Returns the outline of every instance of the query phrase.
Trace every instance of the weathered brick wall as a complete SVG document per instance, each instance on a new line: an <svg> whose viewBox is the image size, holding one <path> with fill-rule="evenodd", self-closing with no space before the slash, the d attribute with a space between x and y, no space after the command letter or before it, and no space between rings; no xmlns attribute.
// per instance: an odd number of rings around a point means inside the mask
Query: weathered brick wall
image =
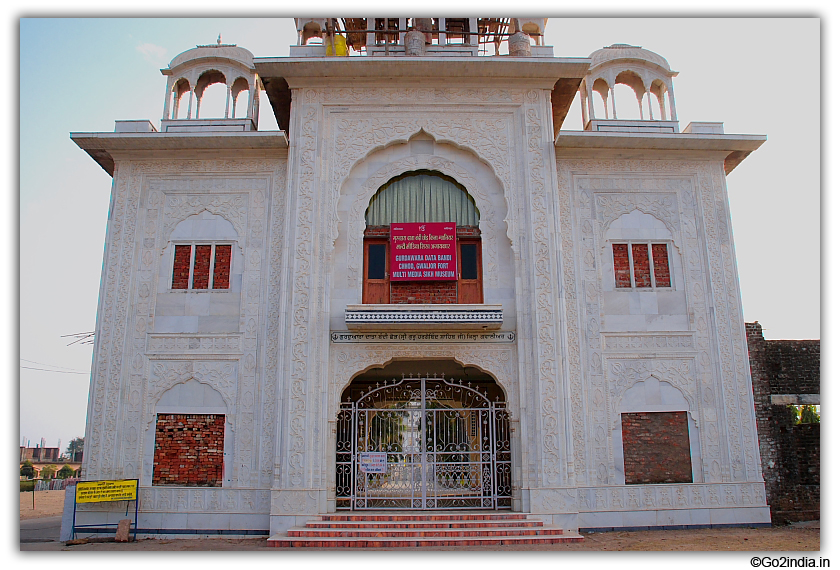
<svg viewBox="0 0 840 570"><path fill-rule="evenodd" d="M625 477L625 484L676 483L692 482L691 464L687 417L686 412L640 412L621 414Z"/></svg>
<svg viewBox="0 0 840 570"><path fill-rule="evenodd" d="M224 446L224 432L225 416L216 414L158 414L156 423L153 477L152 485L217 486L222 486L222 473Z"/></svg>
<svg viewBox="0 0 840 570"><path fill-rule="evenodd" d="M761 324L757 323L746 323L746 327L760 451L768 501L773 522L780 525L790 521L820 519L820 424L794 425L790 411L786 405L772 404L771 395L820 394L820 340L764 340Z"/></svg>

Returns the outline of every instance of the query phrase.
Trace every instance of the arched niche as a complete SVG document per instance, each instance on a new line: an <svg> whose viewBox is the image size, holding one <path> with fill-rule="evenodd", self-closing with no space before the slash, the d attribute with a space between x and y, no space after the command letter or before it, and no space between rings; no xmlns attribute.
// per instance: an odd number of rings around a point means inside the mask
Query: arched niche
<svg viewBox="0 0 840 570"><path fill-rule="evenodd" d="M457 382L461 382L481 391L490 399L494 401L507 402L507 397L504 386L498 382L493 375L477 366L460 364L455 358L445 359L427 359L393 359L386 363L369 367L353 376L347 383L342 391L341 402L358 399L359 395L379 383L392 382L397 379L434 375L442 378L453 379Z"/></svg>
<svg viewBox="0 0 840 570"><path fill-rule="evenodd" d="M412 343L408 339L406 345L363 345L343 347L339 345L332 351L328 409L329 417L335 417L344 392L356 378L365 375L384 378L393 375L387 367L399 362L421 362L422 373L435 373L434 367L440 362L447 368L439 368L438 373L449 372L456 369L475 369L476 373L492 380L502 392L513 422L519 422L519 398L515 353L515 346L503 344L480 347L468 344L434 344Z"/></svg>
<svg viewBox="0 0 840 570"><path fill-rule="evenodd" d="M184 119L191 118L192 114L192 108L191 89L189 80L182 77L175 82L172 89L172 98L171 102L172 108L172 119Z"/></svg>
<svg viewBox="0 0 840 570"><path fill-rule="evenodd" d="M221 470L223 487L231 486L233 467L233 420L227 403L222 394L209 384L192 377L185 381L176 383L161 394L157 401L148 403L151 411L144 436L143 459L143 466L141 478L141 486L152 486L153 482L156 441L158 436L157 421L160 415L177 415L215 417L224 416L223 465Z"/></svg>
<svg viewBox="0 0 840 570"><path fill-rule="evenodd" d="M195 87L196 101L196 119L207 118L221 118L226 117L229 110L227 107L228 84L224 73L216 69L210 69L203 72L199 77Z"/></svg>
<svg viewBox="0 0 840 570"><path fill-rule="evenodd" d="M411 509L466 508L510 509L514 492L511 424L504 393L493 377L476 367L460 365L452 359L397 359L380 368L374 366L355 376L345 389L336 419L335 466L335 504L337 509L375 509L383 505ZM372 481L357 465L370 452L377 452L386 458L387 470ZM394 485L385 490L377 483L386 481ZM441 481L445 492L435 481Z"/></svg>
<svg viewBox="0 0 840 570"><path fill-rule="evenodd" d="M604 297L603 331L687 331L689 325L685 283L677 219L669 214L659 201L636 200L636 205L625 205L625 210L609 208L613 215L605 214L602 223L604 227L598 260L601 270L601 287ZM644 249L647 271L640 267L636 274L637 248ZM640 284L638 280L646 272L649 285ZM647 211L661 210L658 217ZM668 277L667 285L663 282L665 273ZM626 270L624 277L618 274Z"/></svg>
<svg viewBox="0 0 840 570"><path fill-rule="evenodd" d="M231 109L231 118L240 118L248 116L249 106L249 91L250 87L248 81L245 77L239 76L233 83L231 89L232 102Z"/></svg>
<svg viewBox="0 0 840 570"><path fill-rule="evenodd" d="M429 170L451 178L464 187L481 214L479 223L483 244L482 258L485 290L503 286L514 286L508 275L500 275L499 267L513 267L513 256L510 237L506 233L508 208L502 185L492 169L472 152L448 143L441 143L422 131L409 140L392 144L374 151L354 165L349 174L341 183L340 197L336 205L338 222L334 234L335 281L342 288L359 292L353 302L360 302L361 288L365 213L374 194L391 179L407 172Z"/></svg>
<svg viewBox="0 0 840 570"><path fill-rule="evenodd" d="M239 234L231 221L221 215L213 213L207 210L202 210L183 219L176 224L172 230L161 254L161 268L158 287L159 292L166 292L171 290L175 249L176 244L210 244L220 243L233 245L230 263L230 285L229 290L237 292L241 290L241 278L243 271L243 251Z"/></svg>
<svg viewBox="0 0 840 570"><path fill-rule="evenodd" d="M610 87L606 80L599 78L594 81L591 92L596 93L600 96L600 104L592 106L592 118L606 119L610 118L611 114L608 107L609 101ZM603 114L601 113L601 109L603 109Z"/></svg>
<svg viewBox="0 0 840 570"><path fill-rule="evenodd" d="M164 235L168 235L160 254L153 329L153 333L180 333L213 334L240 332L240 307L245 268L243 242L233 223L224 216L196 206L189 211L198 211L164 228Z"/></svg>
<svg viewBox="0 0 840 570"><path fill-rule="evenodd" d="M625 484L625 462L622 423L622 414L649 413L685 414L687 425L691 467L692 483L703 482L699 425L695 400L687 398L683 388L678 387L651 374L628 387L620 396L613 415L611 436L613 449L616 484Z"/></svg>

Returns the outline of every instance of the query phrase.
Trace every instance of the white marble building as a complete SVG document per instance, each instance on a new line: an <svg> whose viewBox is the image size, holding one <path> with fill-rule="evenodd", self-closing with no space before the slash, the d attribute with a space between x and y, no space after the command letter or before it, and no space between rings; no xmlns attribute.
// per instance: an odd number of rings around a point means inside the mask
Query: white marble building
<svg viewBox="0 0 840 570"><path fill-rule="evenodd" d="M152 535L277 533L314 515L342 509L487 508L527 512L568 529L768 523L725 176L764 141L764 136L725 134L722 123L691 123L680 130L670 68L665 58L636 46L614 45L584 57L558 57L541 41L542 19L521 21L532 43L523 55L492 55L497 19L440 19L420 55L409 55L411 20L397 19L390 44L374 28L378 19L360 20L370 32L344 34L351 56L325 56L324 21L298 19L301 42L287 57L255 58L242 47L218 44L197 47L177 56L166 70L166 98L159 130L149 121L117 121L114 133L72 133L72 140L113 176L87 422L84 479L140 479L139 528ZM423 287L388 281L388 223L453 221L429 217L373 219L371 206L396 179L411 185L423 174L451 193L466 193L466 206L450 206L452 217L469 209L479 222L459 225L459 280ZM223 451L198 483L183 474L164 477L167 416L223 419L224 433L212 442ZM421 404L376 391L375 411L400 409L400 438L363 440L345 429L368 421L362 396L381 381L417 389L421 378L453 378L489 394L492 405L453 396L439 379ZM636 435L675 442L677 475L646 472ZM124 518L124 505L79 506L78 523L97 524ZM616 117L615 85L631 86L640 104L638 117ZM281 131L256 129L260 88L266 90ZM229 102L215 116L200 105L205 89L218 83L226 86ZM411 448L411 434L459 445L458 456ZM560 129L578 91L583 104L584 132ZM386 452L389 472L382 477L361 467L366 452ZM431 416L439 407L462 410L447 436ZM653 415L680 428L633 427L628 422ZM205 473L200 454L186 451L186 472ZM484 425L480 410L492 409L496 417ZM385 300L371 301L376 286L384 287ZM458 302L436 303L450 290ZM412 405L431 415L415 419Z"/></svg>

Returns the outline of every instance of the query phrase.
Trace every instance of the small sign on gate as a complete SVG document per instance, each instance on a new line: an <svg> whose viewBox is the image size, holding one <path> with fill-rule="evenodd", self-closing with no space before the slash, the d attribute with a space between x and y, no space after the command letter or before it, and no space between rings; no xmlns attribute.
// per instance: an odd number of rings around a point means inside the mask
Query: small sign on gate
<svg viewBox="0 0 840 570"><path fill-rule="evenodd" d="M367 473L387 473L387 454L384 452L361 452L359 455L359 467L362 472Z"/></svg>

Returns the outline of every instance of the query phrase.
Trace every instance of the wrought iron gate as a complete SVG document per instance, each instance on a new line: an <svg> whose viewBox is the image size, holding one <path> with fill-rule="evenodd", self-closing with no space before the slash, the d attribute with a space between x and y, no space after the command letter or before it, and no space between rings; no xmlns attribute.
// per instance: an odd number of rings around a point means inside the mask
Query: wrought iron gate
<svg viewBox="0 0 840 570"><path fill-rule="evenodd" d="M356 400L342 403L337 420L336 479L337 509L509 509L511 504L511 458L509 418L505 403L491 400L471 384L435 377L405 378L373 387Z"/></svg>

